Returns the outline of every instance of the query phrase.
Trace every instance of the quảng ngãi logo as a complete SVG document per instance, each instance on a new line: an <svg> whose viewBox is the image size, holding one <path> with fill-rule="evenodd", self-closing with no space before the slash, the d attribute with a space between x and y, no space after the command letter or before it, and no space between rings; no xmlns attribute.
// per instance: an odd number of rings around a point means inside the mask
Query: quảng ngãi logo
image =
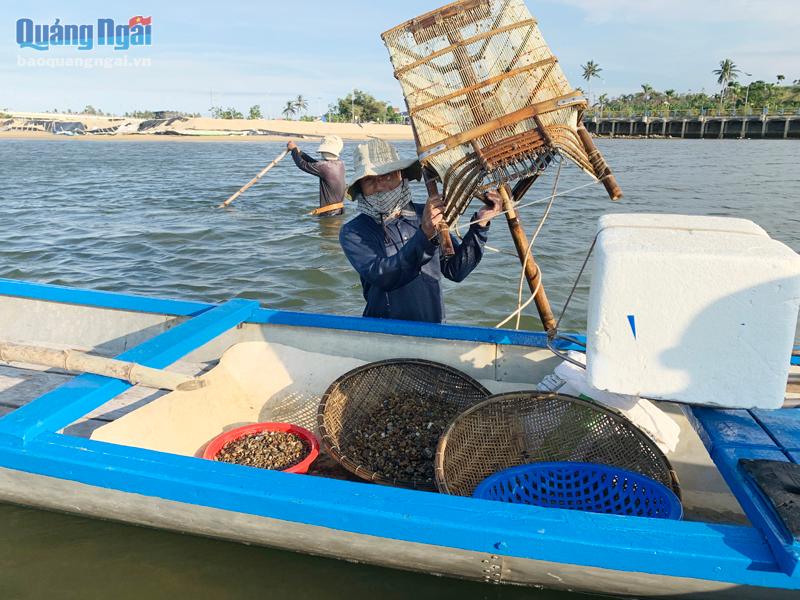
<svg viewBox="0 0 800 600"><path fill-rule="evenodd" d="M16 23L16 41L20 48L30 48L41 51L48 51L51 47L74 46L79 50L90 50L97 46L107 46L115 50L127 50L133 46L150 46L152 42L152 17L138 16L130 17L127 24L116 24L113 18L101 18L97 20L96 27L92 24L61 24L61 20L57 18L53 24L36 24L32 19L24 18L18 19Z"/></svg>

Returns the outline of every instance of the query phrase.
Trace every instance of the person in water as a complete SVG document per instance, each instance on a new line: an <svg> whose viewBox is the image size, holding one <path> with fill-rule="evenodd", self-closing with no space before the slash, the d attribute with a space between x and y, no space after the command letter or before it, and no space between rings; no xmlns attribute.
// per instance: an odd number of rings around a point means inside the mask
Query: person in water
<svg viewBox="0 0 800 600"><path fill-rule="evenodd" d="M415 159L400 159L396 149L386 141L376 139L358 146L354 156L354 178L348 189L350 197L356 201L359 214L341 227L340 242L345 255L360 277L366 305L362 316L440 323L444 320L445 313L441 287L441 277L457 282L464 280L479 263L482 258L491 218L499 213L502 202L498 192L487 193L487 200L493 206L484 206L472 218L473 223L461 241L453 237L455 255L446 260L441 258L438 244L437 227L443 220L443 206L441 196L430 197L425 205L413 203L409 180L421 179L421 164Z"/></svg>
<svg viewBox="0 0 800 600"><path fill-rule="evenodd" d="M288 142L287 146L297 167L303 171L319 178L319 208L312 213L322 216L334 216L343 214L344 210L343 202L346 188L344 163L339 157L344 145L340 137L331 135L324 138L318 149L322 160L317 160L300 150L293 141Z"/></svg>

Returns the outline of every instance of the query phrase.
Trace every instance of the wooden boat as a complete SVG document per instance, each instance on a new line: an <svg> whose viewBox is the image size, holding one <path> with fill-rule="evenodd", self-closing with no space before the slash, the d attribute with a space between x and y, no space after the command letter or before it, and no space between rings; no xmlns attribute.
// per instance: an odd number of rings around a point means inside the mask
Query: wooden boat
<svg viewBox="0 0 800 600"><path fill-rule="evenodd" d="M783 528L774 510L736 467L739 457L761 457L800 462L800 411L789 409L768 413L663 407L682 425L681 445L670 457L682 483L685 520L669 521L522 506L320 477L260 470L147 448L90 439L94 431L157 402L159 393L102 376L72 374L22 365L0 366L0 500L9 502L402 569L482 581L642 597L798 599L800 592L800 546ZM239 342L261 341L294 351L327 354L332 365L402 356L425 358L449 364L477 378L492 391L531 388L555 366L542 334L274 311L240 298L218 305L99 292L0 279L0 339L89 349L96 354L194 373L214 365L226 349ZM330 382L310 363L304 386L313 393L303 401L313 404Z"/></svg>

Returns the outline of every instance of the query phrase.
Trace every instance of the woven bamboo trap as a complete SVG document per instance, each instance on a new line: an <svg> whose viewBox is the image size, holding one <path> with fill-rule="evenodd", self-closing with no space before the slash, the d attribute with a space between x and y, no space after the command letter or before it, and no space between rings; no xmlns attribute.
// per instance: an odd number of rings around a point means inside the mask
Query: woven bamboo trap
<svg viewBox="0 0 800 600"><path fill-rule="evenodd" d="M436 454L436 482L440 492L456 495L470 496L480 482L494 473L516 466L539 462L574 462L610 465L642 474L670 488L680 498L680 489L676 475L667 458L651 438L618 412L594 402L556 393L514 392L494 396L467 410L457 417L440 439Z"/></svg>
<svg viewBox="0 0 800 600"><path fill-rule="evenodd" d="M350 472L365 480L387 485L435 491L433 460L439 437L453 419L464 410L488 398L491 393L471 377L446 365L418 359L393 359L372 363L353 369L333 382L323 396L317 414L322 449ZM429 455L422 455L417 441L421 441ZM407 477L401 465L413 467Z"/></svg>
<svg viewBox="0 0 800 600"><path fill-rule="evenodd" d="M406 22L382 34L404 94L415 134L420 160L435 171L443 184L446 222L450 225L465 211L473 195L482 190L499 187L518 179L533 181L557 155L565 156L594 178L603 181L613 200L623 196L605 162L582 124L582 113L587 100L569 85L556 58L544 40L534 19L522 0L461 0Z"/></svg>

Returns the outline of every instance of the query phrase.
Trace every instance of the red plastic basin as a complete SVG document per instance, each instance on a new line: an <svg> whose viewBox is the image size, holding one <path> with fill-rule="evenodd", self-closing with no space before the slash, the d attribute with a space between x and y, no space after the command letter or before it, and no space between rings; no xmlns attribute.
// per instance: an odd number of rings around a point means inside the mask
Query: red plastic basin
<svg viewBox="0 0 800 600"><path fill-rule="evenodd" d="M219 451L229 442L251 434L267 431L288 433L296 435L305 441L310 448L308 455L299 463L281 471L289 473L306 473L313 462L319 454L319 442L313 433L301 427L288 423L266 422L243 426L223 433L214 438L207 446L204 451L202 457L206 459L214 460Z"/></svg>

